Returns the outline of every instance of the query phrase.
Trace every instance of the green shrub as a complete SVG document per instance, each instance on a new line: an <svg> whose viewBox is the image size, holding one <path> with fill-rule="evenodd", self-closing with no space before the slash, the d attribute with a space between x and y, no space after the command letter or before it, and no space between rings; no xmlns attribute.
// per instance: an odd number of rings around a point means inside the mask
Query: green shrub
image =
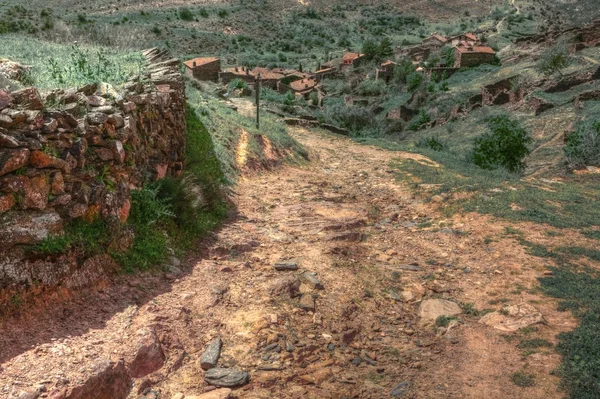
<svg viewBox="0 0 600 399"><path fill-rule="evenodd" d="M571 59L568 46L568 42L564 39L560 39L555 45L545 50L538 61L537 67L539 71L549 76L555 73L559 73L562 77L562 69L566 68L571 63Z"/></svg>
<svg viewBox="0 0 600 399"><path fill-rule="evenodd" d="M367 80L363 81L358 85L357 90L357 94L364 96L377 96L381 95L387 91L387 87L384 80Z"/></svg>
<svg viewBox="0 0 600 399"><path fill-rule="evenodd" d="M521 172L525 166L523 162L524 157L530 153L528 146L533 140L517 121L513 120L508 115L501 115L488 119L488 126L491 131L475 139L475 144L472 155L472 162L483 169L494 169L498 167L502 167L513 173Z"/></svg>
<svg viewBox="0 0 600 399"><path fill-rule="evenodd" d="M518 371L520 372L513 373L511 376L511 381L516 385L520 387L531 387L535 385L535 376L532 374L527 373L524 371Z"/></svg>
<svg viewBox="0 0 600 399"><path fill-rule="evenodd" d="M431 117L430 116L425 109L421 109L417 115L410 121L407 127L408 130L416 131L421 129L425 125L431 121Z"/></svg>
<svg viewBox="0 0 600 399"><path fill-rule="evenodd" d="M223 9L221 10L219 10L217 14L220 18L226 18L229 14L227 10Z"/></svg>
<svg viewBox="0 0 600 399"><path fill-rule="evenodd" d="M188 8L185 7L181 8L180 7L178 14L181 20L186 21L193 21L194 19L194 15L192 11Z"/></svg>
<svg viewBox="0 0 600 399"><path fill-rule="evenodd" d="M237 89L241 90L249 88L248 84L243 80L239 78L238 78L231 81L228 86L228 91L236 90Z"/></svg>
<svg viewBox="0 0 600 399"><path fill-rule="evenodd" d="M208 18L209 16L209 12L205 9L204 8L199 11L199 15L204 18Z"/></svg>
<svg viewBox="0 0 600 399"><path fill-rule="evenodd" d="M600 119L587 121L579 124L575 132L567 136L564 151L568 163L570 167L575 169L587 166L600 166Z"/></svg>
<svg viewBox="0 0 600 399"><path fill-rule="evenodd" d="M407 81L407 90L409 91L413 91L420 87L421 85L424 81L424 77L422 73L417 72L413 72L408 75L406 79Z"/></svg>
<svg viewBox="0 0 600 399"><path fill-rule="evenodd" d="M435 151L442 151L446 149L447 147L440 139L434 136L432 136L427 138L423 138L416 143L416 146L422 148L427 148L431 149Z"/></svg>
<svg viewBox="0 0 600 399"><path fill-rule="evenodd" d="M398 60L397 64L394 68L394 72L393 79L396 83L406 84L408 76L415 72L415 66L409 58L405 57L400 60Z"/></svg>

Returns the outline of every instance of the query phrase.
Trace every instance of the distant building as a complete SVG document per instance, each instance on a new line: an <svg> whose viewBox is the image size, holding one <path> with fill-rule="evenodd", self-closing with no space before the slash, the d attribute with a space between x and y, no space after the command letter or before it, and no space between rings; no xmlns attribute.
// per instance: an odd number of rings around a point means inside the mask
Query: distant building
<svg viewBox="0 0 600 399"><path fill-rule="evenodd" d="M315 89L317 85L317 81L315 79L307 78L308 79L297 80L290 83L290 87L293 92L300 95L307 96Z"/></svg>
<svg viewBox="0 0 600 399"><path fill-rule="evenodd" d="M491 47L485 46L458 46L454 48L455 56L455 68L461 68L475 66L486 63L493 63L495 60L496 52Z"/></svg>
<svg viewBox="0 0 600 399"><path fill-rule="evenodd" d="M260 73L260 78L261 86L269 88L276 91L279 81L286 76L282 73L274 71L276 70L271 70L264 68L257 67L252 70L251 74L256 77Z"/></svg>
<svg viewBox="0 0 600 399"><path fill-rule="evenodd" d="M186 73L190 76L196 79L204 81L210 81L217 82L219 78L219 73L221 70L220 58L210 57L204 58L196 58L185 62L186 69Z"/></svg>
<svg viewBox="0 0 600 399"><path fill-rule="evenodd" d="M297 95L301 95L306 97L316 89L318 83L316 79L312 78L305 78L303 79L289 80L293 77L286 77L279 82L279 92L283 93L292 92Z"/></svg>
<svg viewBox="0 0 600 399"><path fill-rule="evenodd" d="M421 46L421 47L430 49L432 51L437 51L439 50L447 44L448 44L448 39L445 37L438 34L432 34L432 35L422 41Z"/></svg>
<svg viewBox="0 0 600 399"><path fill-rule="evenodd" d="M471 46L480 45L481 43L480 39L474 34L472 33L466 33L460 35L454 36L449 38L450 43L453 47L461 45L462 46Z"/></svg>
<svg viewBox="0 0 600 399"><path fill-rule="evenodd" d="M383 62L377 72L378 79L379 78L385 79L386 83L390 81L393 76L395 66L397 65L396 63L390 60L386 60L388 61Z"/></svg>
<svg viewBox="0 0 600 399"><path fill-rule="evenodd" d="M238 66L239 67L229 68L219 73L219 78L224 85L228 84L232 81L236 79L240 79L250 84L254 84L255 76L248 67Z"/></svg>
<svg viewBox="0 0 600 399"><path fill-rule="evenodd" d="M325 78L331 76L335 74L337 70L335 68L329 67L331 68L323 68L319 70L315 71L314 75L316 80L319 82Z"/></svg>
<svg viewBox="0 0 600 399"><path fill-rule="evenodd" d="M364 57L364 54L349 52L351 53L347 53L342 57L341 62L341 68L346 68L351 66L354 67L358 67Z"/></svg>
<svg viewBox="0 0 600 399"><path fill-rule="evenodd" d="M321 70L325 69L329 69L332 68L339 71L342 60L340 59L342 58L334 58L322 64L321 64L320 68Z"/></svg>

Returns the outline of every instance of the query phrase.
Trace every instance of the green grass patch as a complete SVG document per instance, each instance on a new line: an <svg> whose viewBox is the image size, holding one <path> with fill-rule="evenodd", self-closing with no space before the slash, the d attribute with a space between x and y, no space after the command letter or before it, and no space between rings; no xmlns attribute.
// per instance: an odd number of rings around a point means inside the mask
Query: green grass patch
<svg viewBox="0 0 600 399"><path fill-rule="evenodd" d="M532 374L528 373L523 370L521 370L521 371L513 373L510 378L512 382L516 385L520 387L531 387L535 385L535 376Z"/></svg>
<svg viewBox="0 0 600 399"><path fill-rule="evenodd" d="M600 328L600 274L596 271L589 269L581 269L565 264L553 269L553 276L540 279L543 291L548 295L560 299L559 310L571 310L580 320L580 324L575 330L559 334L560 341L556 349L563 357L560 373L564 387L569 391L570 398L576 399L597 398L600 382L600 336L598 332Z"/></svg>
<svg viewBox="0 0 600 399"><path fill-rule="evenodd" d="M129 50L125 51L102 46L90 45L71 45L59 44L28 37L24 46L24 37L13 34L0 36L0 54L4 57L32 67L30 75L34 85L41 89L54 89L60 87L74 87L100 81L118 85L125 82L130 75L139 75L143 62L140 52L136 50Z"/></svg>
<svg viewBox="0 0 600 399"><path fill-rule="evenodd" d="M583 228L597 226L600 222L600 208L597 204L597 200L600 196L600 182L596 177L571 175L560 184L552 184L523 181L517 176L501 170L485 171L451 153L421 149L421 152L443 166L436 167L432 164L406 160L392 162L391 166L400 172L398 178L417 178L418 182L413 185L417 191L420 184L436 185L428 194L432 195L446 193L466 193L471 195L465 199L447 201L443 209L448 215L458 211L479 212L518 222L528 221L539 223L545 223L557 228Z"/></svg>
<svg viewBox="0 0 600 399"><path fill-rule="evenodd" d="M438 327L447 327L450 323L451 321L456 320L457 320L457 317L455 316L439 316L435 321L435 325Z"/></svg>
<svg viewBox="0 0 600 399"><path fill-rule="evenodd" d="M549 348L553 347L553 344L546 340L539 338L534 338L532 339L524 340L519 343L518 348L523 349L532 349L545 348Z"/></svg>

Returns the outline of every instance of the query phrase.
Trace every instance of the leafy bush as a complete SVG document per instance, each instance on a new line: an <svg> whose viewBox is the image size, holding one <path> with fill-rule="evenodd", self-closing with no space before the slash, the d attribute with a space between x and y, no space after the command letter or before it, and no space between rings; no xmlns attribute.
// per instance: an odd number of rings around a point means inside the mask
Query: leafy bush
<svg viewBox="0 0 600 399"><path fill-rule="evenodd" d="M360 134L365 129L373 127L376 123L373 113L367 108L356 106L345 106L342 104L334 104L334 105L326 107L324 115L325 122L334 124L347 129L356 134Z"/></svg>
<svg viewBox="0 0 600 399"><path fill-rule="evenodd" d="M239 78L238 78L231 81L228 86L228 91L230 91L238 89L242 90L244 89L248 89L248 84L243 80Z"/></svg>
<svg viewBox="0 0 600 399"><path fill-rule="evenodd" d="M184 7L180 9L179 10L178 14L181 20L188 21L193 21L194 19L194 15L190 9L185 7Z"/></svg>
<svg viewBox="0 0 600 399"><path fill-rule="evenodd" d="M384 80L366 80L361 82L357 88L357 94L364 96L378 96L386 92L387 87Z"/></svg>
<svg viewBox="0 0 600 399"><path fill-rule="evenodd" d="M538 62L537 67L539 71L549 76L554 73L558 73L562 76L561 70L567 67L571 63L571 59L567 42L565 39L561 39L554 45L543 52Z"/></svg>
<svg viewBox="0 0 600 399"><path fill-rule="evenodd" d="M410 121L407 127L408 130L416 131L422 128L423 128L423 126L431 121L431 117L430 116L424 109L421 109L417 115Z"/></svg>
<svg viewBox="0 0 600 399"><path fill-rule="evenodd" d="M473 163L484 169L494 169L498 167L502 167L513 173L521 172L525 167L523 160L530 152L528 146L533 140L517 121L513 120L507 115L501 115L488 119L488 126L491 131L475 139L475 146L473 150L472 157Z"/></svg>
<svg viewBox="0 0 600 399"><path fill-rule="evenodd" d="M442 151L446 149L447 147L440 139L434 136L432 136L427 138L423 138L416 143L416 146L422 148L427 148L431 149L435 151Z"/></svg>
<svg viewBox="0 0 600 399"><path fill-rule="evenodd" d="M600 166L600 119L595 119L579 124L575 132L567 136L564 151L568 163L571 168L582 168L586 166Z"/></svg>
<svg viewBox="0 0 600 399"><path fill-rule="evenodd" d="M423 82L424 82L424 78L423 74L417 72L413 72L408 75L406 79L407 83L407 90L409 91L413 91L420 87Z"/></svg>
<svg viewBox="0 0 600 399"><path fill-rule="evenodd" d="M415 67L411 60L405 57L400 60L398 60L397 64L394 68L394 75L393 79L396 83L406 84L408 76L415 72Z"/></svg>

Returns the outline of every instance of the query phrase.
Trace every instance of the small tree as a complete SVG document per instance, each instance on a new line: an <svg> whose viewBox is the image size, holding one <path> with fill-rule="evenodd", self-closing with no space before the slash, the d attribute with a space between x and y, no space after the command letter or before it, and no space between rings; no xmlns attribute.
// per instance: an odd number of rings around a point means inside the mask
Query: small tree
<svg viewBox="0 0 600 399"><path fill-rule="evenodd" d="M574 169L581 168L588 166L600 166L600 118L595 120L587 121L579 124L575 132L567 136L564 150L569 166Z"/></svg>
<svg viewBox="0 0 600 399"><path fill-rule="evenodd" d="M362 48L362 52L367 60L371 61L372 60L377 56L378 47L376 43L372 40L371 39L367 39L363 44Z"/></svg>
<svg viewBox="0 0 600 399"><path fill-rule="evenodd" d="M567 41L563 38L558 41L555 45L545 50L542 54L537 64L538 70L548 76L557 73L562 77L562 70L571 64L571 59Z"/></svg>
<svg viewBox="0 0 600 399"><path fill-rule="evenodd" d="M521 126L518 121L513 120L507 115L501 115L488 119L488 126L491 131L475 139L475 146L473 150L472 159L475 164L484 169L495 169L498 167L503 167L513 173L521 172L525 166L523 160L530 152L528 146L533 140Z"/></svg>
<svg viewBox="0 0 600 399"><path fill-rule="evenodd" d="M423 83L424 79L423 75L417 72L413 72L407 76L407 90L409 91L413 91L417 89Z"/></svg>
<svg viewBox="0 0 600 399"><path fill-rule="evenodd" d="M194 15L189 9L184 7L184 8L179 9L179 18L185 21L191 21L194 19Z"/></svg>
<svg viewBox="0 0 600 399"><path fill-rule="evenodd" d="M394 53L392 48L392 44L390 39L386 37L382 39L377 48L377 53L376 57L377 61L382 61L386 59L391 57Z"/></svg>
<svg viewBox="0 0 600 399"><path fill-rule="evenodd" d="M409 58L403 58L398 61L396 66L394 68L394 80L399 83L403 84L407 84L407 77L415 71L415 67L412 62Z"/></svg>

